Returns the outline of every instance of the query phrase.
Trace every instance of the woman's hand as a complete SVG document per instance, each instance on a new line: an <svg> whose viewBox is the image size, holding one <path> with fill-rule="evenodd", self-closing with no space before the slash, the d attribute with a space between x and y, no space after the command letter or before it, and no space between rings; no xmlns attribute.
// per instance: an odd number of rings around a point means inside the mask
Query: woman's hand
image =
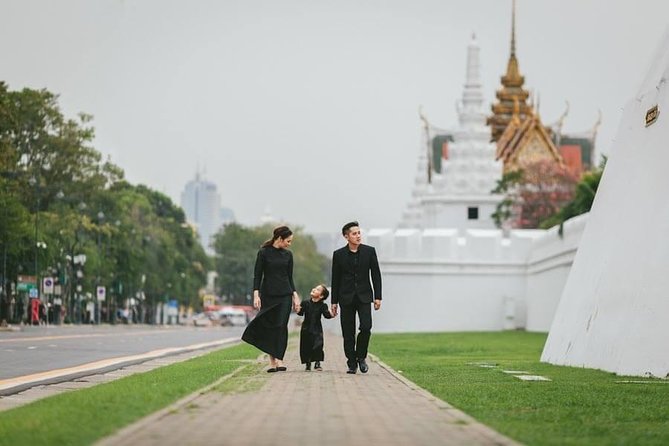
<svg viewBox="0 0 669 446"><path fill-rule="evenodd" d="M261 306L261 302L260 298L259 293L258 291L254 291L253 298L253 306L256 310L260 310Z"/></svg>
<svg viewBox="0 0 669 446"><path fill-rule="evenodd" d="M293 296L293 309L295 312L299 312L301 308L301 304L298 293L294 291Z"/></svg>

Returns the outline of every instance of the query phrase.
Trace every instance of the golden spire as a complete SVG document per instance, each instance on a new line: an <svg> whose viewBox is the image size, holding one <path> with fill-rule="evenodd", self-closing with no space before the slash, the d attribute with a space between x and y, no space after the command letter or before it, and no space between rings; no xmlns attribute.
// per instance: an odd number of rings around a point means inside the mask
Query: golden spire
<svg viewBox="0 0 669 446"><path fill-rule="evenodd" d="M502 79L502 84L507 87L520 87L524 84L524 79L520 74L518 63L516 56L515 24L516 4L515 0L512 0L512 16L511 39L511 49L506 74Z"/></svg>
<svg viewBox="0 0 669 446"><path fill-rule="evenodd" d="M499 138L510 121L513 114L514 104L514 100L517 99L519 103L519 117L521 121L532 114L530 107L526 102L529 95L528 91L522 88L524 83L524 78L520 73L518 61L516 57L516 22L515 18L516 14L516 1L512 0L511 35L510 55L508 61L506 73L501 77L502 88L497 91L496 95L498 102L492 105L492 115L488 117L487 124L491 126L491 140L495 141Z"/></svg>
<svg viewBox="0 0 669 446"><path fill-rule="evenodd" d="M515 4L516 6L515 0L512 0L512 20L511 41L511 57L515 58L515 11L516 9Z"/></svg>

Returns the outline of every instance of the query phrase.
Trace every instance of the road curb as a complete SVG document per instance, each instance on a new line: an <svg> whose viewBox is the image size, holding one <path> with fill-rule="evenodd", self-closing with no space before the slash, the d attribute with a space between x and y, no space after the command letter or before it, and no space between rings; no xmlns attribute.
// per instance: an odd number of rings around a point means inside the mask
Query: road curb
<svg viewBox="0 0 669 446"><path fill-rule="evenodd" d="M162 354L152 355L111 364L107 366L97 367L93 367L76 372L30 381L13 386L0 389L0 397L4 397L16 394L27 390L34 387L55 384L72 381L87 376L102 374L134 365L161 358L168 357L199 350L205 350L208 348L219 348L228 347L240 342L239 338L234 337L222 340L216 345L209 343L209 345L197 344L200 346L188 346L178 349L173 349Z"/></svg>

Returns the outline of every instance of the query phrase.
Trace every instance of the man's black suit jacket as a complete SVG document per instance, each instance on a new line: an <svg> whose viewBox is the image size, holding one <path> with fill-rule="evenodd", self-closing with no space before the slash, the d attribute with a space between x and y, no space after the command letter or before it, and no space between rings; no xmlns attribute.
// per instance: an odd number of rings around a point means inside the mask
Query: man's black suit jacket
<svg viewBox="0 0 669 446"><path fill-rule="evenodd" d="M382 293L381 275L375 248L361 243L358 248L358 260L356 266L350 259L351 253L347 245L333 252L332 267L332 304L347 305L351 304L356 293L362 303L370 303L375 299L381 299Z"/></svg>

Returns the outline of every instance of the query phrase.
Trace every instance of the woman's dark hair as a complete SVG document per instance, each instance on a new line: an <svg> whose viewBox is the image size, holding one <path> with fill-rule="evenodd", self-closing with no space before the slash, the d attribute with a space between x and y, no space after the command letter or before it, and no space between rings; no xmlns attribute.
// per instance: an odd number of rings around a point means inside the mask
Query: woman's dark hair
<svg viewBox="0 0 669 446"><path fill-rule="evenodd" d="M264 242L260 247L267 247L273 244L278 238L285 239L290 237L293 233L288 226L279 226L274 228L272 237Z"/></svg>

